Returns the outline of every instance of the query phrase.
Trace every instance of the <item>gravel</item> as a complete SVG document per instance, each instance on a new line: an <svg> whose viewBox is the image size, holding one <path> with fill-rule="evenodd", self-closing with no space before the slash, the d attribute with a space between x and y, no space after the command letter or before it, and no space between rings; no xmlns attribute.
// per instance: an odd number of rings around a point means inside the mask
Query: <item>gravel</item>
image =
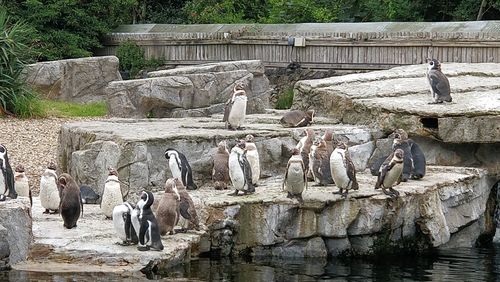
<svg viewBox="0 0 500 282"><path fill-rule="evenodd" d="M52 161L57 163L58 145L58 137L61 125L68 122L103 119L101 118L56 118L34 119L20 119L6 117L8 118L0 118L0 144L3 144L7 149L10 164L13 170L19 164L23 165L29 180L30 185L33 195L38 195L40 178L48 163Z"/></svg>

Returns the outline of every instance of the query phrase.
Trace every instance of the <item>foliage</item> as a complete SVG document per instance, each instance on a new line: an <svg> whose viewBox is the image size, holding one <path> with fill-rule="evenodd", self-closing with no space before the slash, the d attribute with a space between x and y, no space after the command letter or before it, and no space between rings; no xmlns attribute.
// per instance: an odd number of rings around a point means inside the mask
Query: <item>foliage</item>
<svg viewBox="0 0 500 282"><path fill-rule="evenodd" d="M42 100L41 104L45 112L48 116L59 117L92 117L107 116L107 106L105 102L96 102L84 104L71 103L67 102L51 100Z"/></svg>
<svg viewBox="0 0 500 282"><path fill-rule="evenodd" d="M117 50L116 55L119 59L119 67L120 71L124 72L128 72L129 78L134 78L138 75L141 70L148 69L153 69L164 64L164 60L156 58L146 59L145 58L143 49L133 41L128 40L121 43Z"/></svg>
<svg viewBox="0 0 500 282"><path fill-rule="evenodd" d="M22 117L28 117L41 115L40 107L37 95L26 84L22 73L33 51L30 46L34 37L32 29L25 23L21 21L13 22L4 7L0 7L0 114L13 114Z"/></svg>
<svg viewBox="0 0 500 282"><path fill-rule="evenodd" d="M278 97L275 108L278 109L290 109L293 103L294 94L293 89L294 88L287 88L289 89L285 89Z"/></svg>
<svg viewBox="0 0 500 282"><path fill-rule="evenodd" d="M339 10L338 1L310 0L269 0L270 6L270 16L264 21L267 23L296 23L319 22L332 22L337 20L337 15Z"/></svg>

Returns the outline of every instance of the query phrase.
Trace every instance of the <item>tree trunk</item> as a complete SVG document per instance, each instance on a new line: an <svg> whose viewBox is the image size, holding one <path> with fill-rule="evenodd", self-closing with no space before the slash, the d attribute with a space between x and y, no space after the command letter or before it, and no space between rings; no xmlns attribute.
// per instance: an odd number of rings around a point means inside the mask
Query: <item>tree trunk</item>
<svg viewBox="0 0 500 282"><path fill-rule="evenodd" d="M484 12L487 2L487 0L482 0L479 11L477 17L477 19L475 20L480 21L482 19Z"/></svg>

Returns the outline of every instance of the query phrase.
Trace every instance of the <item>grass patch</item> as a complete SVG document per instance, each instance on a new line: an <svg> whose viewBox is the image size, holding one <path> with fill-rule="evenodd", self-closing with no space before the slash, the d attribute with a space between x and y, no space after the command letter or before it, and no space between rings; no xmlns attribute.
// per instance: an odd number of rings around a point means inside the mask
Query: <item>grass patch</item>
<svg viewBox="0 0 500 282"><path fill-rule="evenodd" d="M107 106L105 102L95 102L84 104L73 103L60 101L48 100L43 100L42 105L44 109L47 116L58 117L98 117L107 115Z"/></svg>
<svg viewBox="0 0 500 282"><path fill-rule="evenodd" d="M292 105L294 96L293 88L288 88L284 90L278 97L275 108L278 109L290 109Z"/></svg>

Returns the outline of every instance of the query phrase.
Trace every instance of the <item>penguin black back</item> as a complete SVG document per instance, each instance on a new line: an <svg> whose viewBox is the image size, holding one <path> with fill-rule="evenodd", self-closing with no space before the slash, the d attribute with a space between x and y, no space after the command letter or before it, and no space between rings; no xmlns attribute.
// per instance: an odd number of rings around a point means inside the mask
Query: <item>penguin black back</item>
<svg viewBox="0 0 500 282"><path fill-rule="evenodd" d="M183 185L185 185L188 190L195 190L199 187L194 183L192 174L192 170L187 159L184 154L172 148L169 148L165 150L165 156L168 161L172 157L176 157L176 161L179 169L181 173L181 178Z"/></svg>
<svg viewBox="0 0 500 282"><path fill-rule="evenodd" d="M83 206L81 201L81 197L79 188L74 179L67 173L63 173L63 174L59 176L58 181L59 190L60 190L61 199L59 207L59 210L64 222L64 227L70 229L77 226L77 222L80 216L80 213L83 212Z"/></svg>
<svg viewBox="0 0 500 282"><path fill-rule="evenodd" d="M140 199L137 205L139 212L139 216L140 226L138 236L140 246L137 248L142 251L147 250L151 247L155 250L161 251L164 247L161 241L160 232L156 218L151 208L154 201L154 195L149 191L143 191Z"/></svg>
<svg viewBox="0 0 500 282"><path fill-rule="evenodd" d="M16 199L17 197L17 193L15 190L15 181L14 174L9 161L8 156L7 149L4 145L0 144L0 169L4 179L4 183L5 187L0 187L5 189L3 193L3 197L1 198L5 199L5 196L9 197L12 199Z"/></svg>

